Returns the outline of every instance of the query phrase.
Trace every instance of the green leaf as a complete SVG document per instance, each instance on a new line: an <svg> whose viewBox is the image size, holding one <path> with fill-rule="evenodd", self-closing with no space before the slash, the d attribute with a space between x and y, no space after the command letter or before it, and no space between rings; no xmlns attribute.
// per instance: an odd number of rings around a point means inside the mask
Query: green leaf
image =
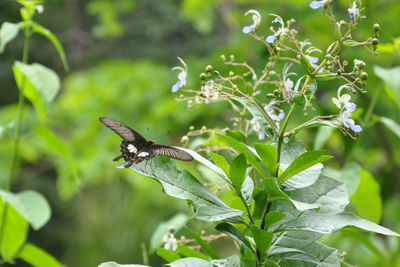
<svg viewBox="0 0 400 267"><path fill-rule="evenodd" d="M391 119L384 117L380 116L379 118L380 122L381 122L390 130L399 138L400 138L400 125L398 123Z"/></svg>
<svg viewBox="0 0 400 267"><path fill-rule="evenodd" d="M166 264L166 266L175 267L187 267L191 266L202 267L213 267L213 264L209 262L202 259L190 257L191 258L185 258L177 260L168 264Z"/></svg>
<svg viewBox="0 0 400 267"><path fill-rule="evenodd" d="M318 259L312 255L301 250L300 249L283 247L275 246L269 252L268 259L286 259L298 261L303 261L310 262L315 264L319 264L320 263Z"/></svg>
<svg viewBox="0 0 400 267"><path fill-rule="evenodd" d="M21 193L14 194L8 191L0 190L0 197L8 203L13 206L15 210L19 212L32 226L34 230L38 230L46 224L50 218L51 214L51 210L49 205L47 201L42 194L38 192L30 190L19 192Z"/></svg>
<svg viewBox="0 0 400 267"><path fill-rule="evenodd" d="M242 143L239 142L231 137L225 135L219 134L216 135L224 142L233 148L239 153L243 153L248 161L252 164L259 173L264 177L268 177L266 173L259 162L257 160L255 154L254 156L255 151L250 151L248 147Z"/></svg>
<svg viewBox="0 0 400 267"><path fill-rule="evenodd" d="M250 208L251 206L252 196L254 188L254 184L252 178L251 180L250 176L246 176L241 188L241 193L246 202L246 205Z"/></svg>
<svg viewBox="0 0 400 267"><path fill-rule="evenodd" d="M319 150L323 148L327 140L328 140L332 133L332 127L324 126L322 126L318 128L318 131L315 137L313 147L314 150Z"/></svg>
<svg viewBox="0 0 400 267"><path fill-rule="evenodd" d="M349 201L345 185L341 182L329 177L321 176L315 183L310 186L304 188L292 190L285 192L291 199L302 202L306 203L315 204L318 206L320 211L327 212L340 212L344 211L345 207L348 205Z"/></svg>
<svg viewBox="0 0 400 267"><path fill-rule="evenodd" d="M207 256L206 256L200 252L197 251L193 249L183 245L180 245L178 244L177 252L184 256L186 258L190 257L199 258L208 261L208 260Z"/></svg>
<svg viewBox="0 0 400 267"><path fill-rule="evenodd" d="M162 258L168 262L172 262L182 258L180 254L179 253L175 251L169 250L162 248L157 248L157 252L156 252L158 256Z"/></svg>
<svg viewBox="0 0 400 267"><path fill-rule="evenodd" d="M28 229L29 225L27 221L19 212L15 210L13 206L7 203L5 204L4 200L0 198L0 230L2 227L2 238L0 241L0 253L2 258L6 261L10 261L14 258L21 248L26 241Z"/></svg>
<svg viewBox="0 0 400 267"><path fill-rule="evenodd" d="M197 211L196 218L203 220L210 221L221 220L230 217L240 216L244 212L230 208L195 178L195 177L185 170L176 167L175 163L168 158L157 157L138 164L133 165L129 168L138 173L155 179L160 182L163 187L165 194L181 199L190 200ZM124 163L117 167L123 169Z"/></svg>
<svg viewBox="0 0 400 267"><path fill-rule="evenodd" d="M1 27L0 30L0 53L3 53L5 46L16 37L19 31L22 24L23 23L16 23L4 22Z"/></svg>
<svg viewBox="0 0 400 267"><path fill-rule="evenodd" d="M220 257L216 251L204 240L197 234L195 232L188 228L185 228L188 233L192 236L205 252L213 259L220 259Z"/></svg>
<svg viewBox="0 0 400 267"><path fill-rule="evenodd" d="M169 232L168 230L171 226L175 228L175 232L179 231L185 224L188 220L189 219L187 215L182 213L178 213L173 217L170 220L159 223L155 231L154 231L150 241L150 253L152 253L159 247L164 243L163 239L165 235Z"/></svg>
<svg viewBox="0 0 400 267"><path fill-rule="evenodd" d="M241 190L241 187L245 177L246 173L247 165L246 158L244 154L239 154L238 156L233 159L230 165L229 173L230 175L229 176L231 180L234 187L239 191Z"/></svg>
<svg viewBox="0 0 400 267"><path fill-rule="evenodd" d="M223 170L226 175L229 175L229 165L225 158L222 156L216 153L212 152L210 152L210 155L213 160L217 166L218 166Z"/></svg>
<svg viewBox="0 0 400 267"><path fill-rule="evenodd" d="M390 98L392 98L399 106L400 104L400 66L395 67L391 68L383 68L377 65L374 65L374 71L377 76L383 80L386 84L385 89Z"/></svg>
<svg viewBox="0 0 400 267"><path fill-rule="evenodd" d="M57 37L50 31L44 27L40 25L35 22L32 22L32 29L33 31L42 35L48 39L53 44L57 51L63 64L65 71L69 71L69 67L67 59L63 48Z"/></svg>
<svg viewBox="0 0 400 267"><path fill-rule="evenodd" d="M259 251L261 256L263 257L264 253L265 254L269 247L271 243L273 237L273 233L271 233L261 229L254 225L251 226L251 232L252 230L254 240Z"/></svg>
<svg viewBox="0 0 400 267"><path fill-rule="evenodd" d="M119 264L115 262L104 262L106 263L101 263L101 264L97 266L100 267L149 267L151 266L136 264Z"/></svg>
<svg viewBox="0 0 400 267"><path fill-rule="evenodd" d="M216 226L216 230L217 230L226 234L247 248L255 255L255 250L252 245L246 238L236 227L229 223L223 222Z"/></svg>
<svg viewBox="0 0 400 267"><path fill-rule="evenodd" d="M222 169L211 162L196 152L190 149L182 148L180 147L178 148L190 154L193 158L219 175L227 182L230 183L230 180L227 175L228 175L229 172L225 173ZM227 169L229 170L229 166Z"/></svg>
<svg viewBox="0 0 400 267"><path fill-rule="evenodd" d="M233 255L225 259L216 260L212 260L211 263L212 263L217 267L239 267L241 266L240 261L240 259L238 255L236 254Z"/></svg>
<svg viewBox="0 0 400 267"><path fill-rule="evenodd" d="M323 155L324 151L307 151L299 157L293 161L291 165L279 176L278 180L279 184L282 184L290 178L299 173L319 163L329 159L333 157L328 155Z"/></svg>
<svg viewBox="0 0 400 267"><path fill-rule="evenodd" d="M283 213L282 213L275 211L269 211L265 217L265 230L268 230L269 227L274 224L284 219L287 216Z"/></svg>
<svg viewBox="0 0 400 267"><path fill-rule="evenodd" d="M40 119L44 122L46 115L45 103L48 103L52 101L58 93L60 88L60 81L56 73L52 70L44 66L37 63L30 65L22 63L18 61L14 63L13 68L14 76L19 89L21 90L23 86L23 93L25 97L31 101L35 108L38 113Z"/></svg>
<svg viewBox="0 0 400 267"><path fill-rule="evenodd" d="M346 185L346 189L349 197L353 196L359 186L360 182L360 172L361 168L359 164L354 162L350 162L346 163L342 170L339 171L328 167L323 168L323 175L333 178L342 182Z"/></svg>
<svg viewBox="0 0 400 267"><path fill-rule="evenodd" d="M308 211L299 217L280 225L280 230L296 230L313 231L319 233L325 234L329 234L342 228L348 226L352 226L368 231L379 233L384 235L399 236L400 235L386 228L361 218L353 214L349 213L340 213L336 214L326 213L314 211Z"/></svg>
<svg viewBox="0 0 400 267"><path fill-rule="evenodd" d="M256 144L255 147L257 153L263 162L264 164L270 172L271 175L275 175L276 170L277 166L277 151L274 145L258 144Z"/></svg>
<svg viewBox="0 0 400 267"><path fill-rule="evenodd" d="M28 243L26 244L25 244L18 256L20 258L31 265L37 267L60 267L64 266L64 265L60 263L57 259L45 251L38 247L32 244Z"/></svg>
<svg viewBox="0 0 400 267"><path fill-rule="evenodd" d="M360 175L361 180L358 189L352 197L351 201L357 210L357 214L364 218L376 223L379 223L382 213L382 201L380 195L380 188L379 184L375 181L374 177L366 170L361 170Z"/></svg>

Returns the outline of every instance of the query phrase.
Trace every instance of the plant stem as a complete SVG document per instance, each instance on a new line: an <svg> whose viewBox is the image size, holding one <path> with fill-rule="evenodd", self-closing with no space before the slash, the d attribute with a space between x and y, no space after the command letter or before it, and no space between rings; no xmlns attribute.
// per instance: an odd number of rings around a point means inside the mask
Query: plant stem
<svg viewBox="0 0 400 267"><path fill-rule="evenodd" d="M10 166L9 175L6 181L5 190L10 191L12 182L14 169L17 159L17 151L20 137L21 133L22 118L22 114L24 102L24 91L25 77L26 76L22 75L21 80L19 96L17 116L12 150L11 153L11 161ZM26 27L24 32L25 38L24 43L23 56L22 61L26 64L28 63L29 51L31 32L31 27Z"/></svg>

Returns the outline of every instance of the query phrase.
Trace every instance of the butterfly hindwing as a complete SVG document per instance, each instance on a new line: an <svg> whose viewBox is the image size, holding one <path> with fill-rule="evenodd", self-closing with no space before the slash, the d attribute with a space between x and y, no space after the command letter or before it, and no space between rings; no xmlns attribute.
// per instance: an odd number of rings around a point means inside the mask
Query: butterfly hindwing
<svg viewBox="0 0 400 267"><path fill-rule="evenodd" d="M147 143L146 139L137 132L131 128L124 124L116 120L109 118L104 117L100 117L99 119L101 123L105 124L104 125L112 130L122 138L126 141L135 142L139 141L141 143Z"/></svg>
<svg viewBox="0 0 400 267"><path fill-rule="evenodd" d="M182 150L173 147L162 145L152 145L151 147L151 151L154 156L164 156L175 159L183 161L192 161L193 157L188 153Z"/></svg>

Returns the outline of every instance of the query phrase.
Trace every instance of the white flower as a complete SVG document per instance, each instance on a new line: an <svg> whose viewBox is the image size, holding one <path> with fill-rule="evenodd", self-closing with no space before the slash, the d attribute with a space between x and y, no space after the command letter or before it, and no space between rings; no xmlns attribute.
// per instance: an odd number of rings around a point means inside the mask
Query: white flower
<svg viewBox="0 0 400 267"><path fill-rule="evenodd" d="M36 9L38 13L43 13L44 9L43 5L36 5L35 8Z"/></svg>
<svg viewBox="0 0 400 267"><path fill-rule="evenodd" d="M219 96L219 91L215 89L215 85L213 80L210 80L206 82L206 83L202 88L203 91L206 98L205 102L207 105L210 101L214 101L218 100Z"/></svg>
<svg viewBox="0 0 400 267"><path fill-rule="evenodd" d="M249 14L253 14L252 18L253 20L253 24L248 26L246 26L242 28L242 32L245 34L247 34L251 32L254 32L256 28L260 25L261 20L261 16L259 12L255 10L249 10L243 15L247 16Z"/></svg>
<svg viewBox="0 0 400 267"><path fill-rule="evenodd" d="M173 233L169 232L168 234L163 237L164 247L164 249L169 250L176 251L177 249L178 242L176 238L175 238Z"/></svg>
<svg viewBox="0 0 400 267"><path fill-rule="evenodd" d="M278 23L282 26L276 31L271 28L274 33L274 34L267 36L266 41L268 43L273 43L275 40L285 29L284 23L283 19L279 16L275 14L269 14L276 17L275 18L272 22L273 23Z"/></svg>
<svg viewBox="0 0 400 267"><path fill-rule="evenodd" d="M285 116L285 113L283 111L273 105L277 104L275 100L272 100L269 104L264 107L264 109L267 113L273 120L278 121L282 120ZM280 111L278 115L276 114L276 110L278 110Z"/></svg>
<svg viewBox="0 0 400 267"><path fill-rule="evenodd" d="M174 67L171 69L172 71L176 70L180 70L180 72L178 75L178 80L172 87L172 92L174 93L178 91L178 90L186 85L187 71L187 66L185 62L179 57L178 56L178 60L182 63L183 67Z"/></svg>
<svg viewBox="0 0 400 267"><path fill-rule="evenodd" d="M352 88L350 85L346 84L347 85L340 86L338 89L337 94L337 98L332 98L332 102L340 109L342 109L342 107L345 107L347 111L354 112L356 109L356 104L350 102L351 98L352 97L348 94L345 94L341 95L342 90L345 89L352 90Z"/></svg>
<svg viewBox="0 0 400 267"><path fill-rule="evenodd" d="M357 133L361 132L362 131L362 127L360 125L356 125L354 120L350 119L352 112L348 110L342 109L341 113L340 114L340 119L344 126L351 129L353 131Z"/></svg>

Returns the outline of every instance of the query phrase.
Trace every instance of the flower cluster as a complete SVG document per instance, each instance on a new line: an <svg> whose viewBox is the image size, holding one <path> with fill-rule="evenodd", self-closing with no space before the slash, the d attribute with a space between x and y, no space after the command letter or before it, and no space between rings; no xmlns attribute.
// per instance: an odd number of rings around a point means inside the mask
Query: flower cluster
<svg viewBox="0 0 400 267"><path fill-rule="evenodd" d="M338 89L337 94L337 98L332 98L332 102L340 109L340 112L339 119L345 127L349 128L353 131L357 133L361 132L362 131L362 127L360 125L356 125L353 119L350 118L352 113L355 111L357 106L353 103L350 102L351 98L352 97L348 94L342 94L343 89L353 90L353 89L350 85L346 84L347 85L340 86Z"/></svg>
<svg viewBox="0 0 400 267"><path fill-rule="evenodd" d="M178 56L178 60L182 63L183 67L179 67L179 66L171 68L172 71L176 70L180 70L180 72L178 75L178 80L172 87L172 92L174 93L178 91L178 90L186 85L187 71L187 66L185 62L179 57Z"/></svg>

